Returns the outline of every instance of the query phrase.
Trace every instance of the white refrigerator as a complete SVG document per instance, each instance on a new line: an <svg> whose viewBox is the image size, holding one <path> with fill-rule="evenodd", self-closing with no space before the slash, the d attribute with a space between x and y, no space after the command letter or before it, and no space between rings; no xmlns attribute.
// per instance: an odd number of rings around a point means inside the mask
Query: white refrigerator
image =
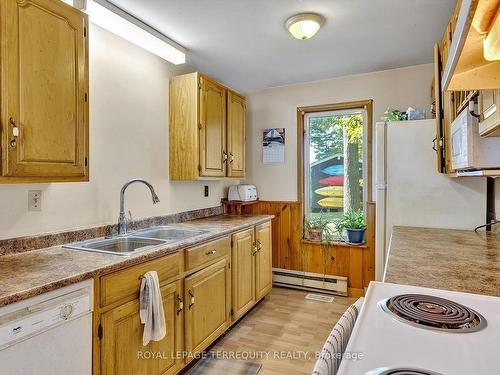
<svg viewBox="0 0 500 375"><path fill-rule="evenodd" d="M376 220L376 276L378 281L382 279L391 234L393 226L407 226L437 228L472 229L486 222L486 177L472 177L452 178L437 172L436 154L432 147L436 132L436 120L419 120L381 123L376 124L375 158Z"/></svg>

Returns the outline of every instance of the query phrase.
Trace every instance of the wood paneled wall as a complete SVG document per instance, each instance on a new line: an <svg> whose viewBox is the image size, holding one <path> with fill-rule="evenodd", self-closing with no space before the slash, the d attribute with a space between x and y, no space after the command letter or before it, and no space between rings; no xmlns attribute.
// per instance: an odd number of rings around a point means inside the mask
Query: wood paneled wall
<svg viewBox="0 0 500 375"><path fill-rule="evenodd" d="M275 216L272 222L273 258L273 267L295 270L303 270L302 259L300 248L302 235L301 234L301 202L264 201L260 201L257 205L245 206L242 213L253 214L271 214Z"/></svg>
<svg viewBox="0 0 500 375"><path fill-rule="evenodd" d="M272 221L273 253L273 267L331 275L348 277L349 295L354 296L359 296L363 294L363 288L368 286L369 282L375 279L375 202L367 202L367 231L366 236L367 244L359 246L352 246L342 243L337 243L328 245L302 240L302 210L300 202L261 201L257 204L243 207L243 213L250 214L271 214L276 216Z"/></svg>

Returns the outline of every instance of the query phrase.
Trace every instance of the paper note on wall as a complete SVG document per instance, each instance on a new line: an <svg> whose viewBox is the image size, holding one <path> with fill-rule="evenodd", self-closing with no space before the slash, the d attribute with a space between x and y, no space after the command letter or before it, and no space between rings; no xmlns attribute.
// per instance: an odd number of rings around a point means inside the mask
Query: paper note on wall
<svg viewBox="0 0 500 375"><path fill-rule="evenodd" d="M264 129L263 134L263 164L280 164L284 163L285 159L285 128L271 128L269 129Z"/></svg>

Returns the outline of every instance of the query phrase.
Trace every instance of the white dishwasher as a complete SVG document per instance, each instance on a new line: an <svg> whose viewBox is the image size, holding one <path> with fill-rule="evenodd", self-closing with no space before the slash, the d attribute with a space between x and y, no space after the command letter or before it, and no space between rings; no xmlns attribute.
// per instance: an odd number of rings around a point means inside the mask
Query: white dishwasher
<svg viewBox="0 0 500 375"><path fill-rule="evenodd" d="M87 280L76 284L71 285L0 308L0 373L10 375L90 375L92 371L92 339L93 281Z"/></svg>

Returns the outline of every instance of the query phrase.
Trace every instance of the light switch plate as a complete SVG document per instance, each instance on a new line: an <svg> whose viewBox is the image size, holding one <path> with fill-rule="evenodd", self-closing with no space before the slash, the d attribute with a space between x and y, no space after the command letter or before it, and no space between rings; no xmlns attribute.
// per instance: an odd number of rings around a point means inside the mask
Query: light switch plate
<svg viewBox="0 0 500 375"><path fill-rule="evenodd" d="M40 190L31 190L29 191L28 192L28 211L41 211L42 209L42 191Z"/></svg>

